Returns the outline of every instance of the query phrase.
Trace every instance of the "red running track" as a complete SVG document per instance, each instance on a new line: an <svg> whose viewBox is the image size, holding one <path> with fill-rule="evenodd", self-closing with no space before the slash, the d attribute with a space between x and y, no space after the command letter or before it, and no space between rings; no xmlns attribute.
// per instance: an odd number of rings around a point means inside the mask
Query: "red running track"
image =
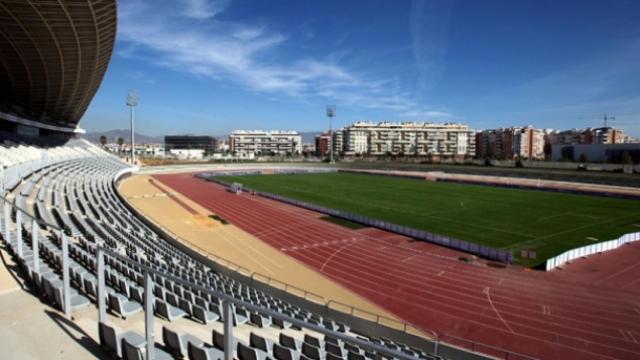
<svg viewBox="0 0 640 360"><path fill-rule="evenodd" d="M249 194L236 195L225 191L223 187L194 177L190 174L154 175L158 180L283 252L301 261L330 278L344 285L418 327L435 331L442 336L447 334L544 359L640 359L640 293L636 285L640 276L640 266L619 263L610 253L598 258L609 275L592 276L586 272L583 281L575 281L580 271L535 272L525 272L515 268L499 269L457 261L459 252L371 228L354 231L319 219L317 213ZM636 257L640 243L616 252L634 250ZM609 285L607 276L617 282Z"/></svg>

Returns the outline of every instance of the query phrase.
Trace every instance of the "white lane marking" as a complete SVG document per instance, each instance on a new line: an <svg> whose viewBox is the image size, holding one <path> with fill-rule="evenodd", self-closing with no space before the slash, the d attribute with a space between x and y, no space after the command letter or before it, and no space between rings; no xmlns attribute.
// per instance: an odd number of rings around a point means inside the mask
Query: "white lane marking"
<svg viewBox="0 0 640 360"><path fill-rule="evenodd" d="M623 337L625 341L634 343L638 344L638 342L631 331L627 330L619 329L619 330Z"/></svg>
<svg viewBox="0 0 640 360"><path fill-rule="evenodd" d="M419 255L422 255L420 254L413 254L402 260L400 261L402 262L406 262Z"/></svg>
<svg viewBox="0 0 640 360"><path fill-rule="evenodd" d="M488 302L495 313L505 326L511 333L515 333L513 330L501 315L496 308L493 303L490 296L490 289L489 287L485 287L483 291L484 294L486 294Z"/></svg>
<svg viewBox="0 0 640 360"><path fill-rule="evenodd" d="M626 335L624 330L623 329L619 329L619 330L623 337L625 341L629 341L630 340L626 337L628 336Z"/></svg>
<svg viewBox="0 0 640 360"><path fill-rule="evenodd" d="M319 271L322 272L326 266L332 259L334 257L343 250L348 247L354 244L355 243L350 243L343 246L332 254L326 260L322 265Z"/></svg>

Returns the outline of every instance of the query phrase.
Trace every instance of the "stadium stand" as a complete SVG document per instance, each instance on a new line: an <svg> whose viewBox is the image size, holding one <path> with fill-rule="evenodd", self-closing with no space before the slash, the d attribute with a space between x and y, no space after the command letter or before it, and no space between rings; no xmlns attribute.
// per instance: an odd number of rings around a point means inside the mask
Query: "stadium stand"
<svg viewBox="0 0 640 360"><path fill-rule="evenodd" d="M128 165L83 140L72 140L64 146L46 149L7 142L0 148L3 184L2 237L9 251L21 268L27 281L41 298L64 312L69 318L74 311L96 304L100 310L99 333L100 343L116 357L125 359L166 358L217 359L234 357L241 360L276 359L345 359L356 360L389 358L404 359L443 359L429 350L433 344L420 348L389 339L354 332L347 324L323 316L223 275L167 242L128 210L116 193L115 182L121 175L131 171ZM183 333L165 327L162 332L163 346L157 348L148 333L143 336L135 332L118 330L111 324L116 317L128 319L145 310L145 327L153 322L153 315L172 323L181 317L191 322ZM188 333L195 326L205 326L213 322L225 322L224 333L212 331L210 345ZM249 337L229 337L232 327L250 329ZM480 354L466 353L460 349L463 359L483 358ZM268 328L272 337L260 335L255 331Z"/></svg>

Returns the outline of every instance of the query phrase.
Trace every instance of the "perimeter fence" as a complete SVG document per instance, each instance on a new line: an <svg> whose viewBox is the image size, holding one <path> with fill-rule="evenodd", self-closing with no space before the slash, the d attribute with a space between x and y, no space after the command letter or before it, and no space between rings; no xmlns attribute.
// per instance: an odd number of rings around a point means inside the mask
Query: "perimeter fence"
<svg viewBox="0 0 640 360"><path fill-rule="evenodd" d="M376 219L355 213L326 207L297 200L263 191L255 191L245 186L243 186L244 191L267 198L310 210L328 215L337 218L380 229L419 240L436 244L458 250L485 258L505 263L513 263L513 252L478 244L455 238L417 229L410 227ZM216 177L228 175L238 176L245 175L259 175L264 174L260 171L244 171L240 172L213 172L196 174L196 176L204 178L209 181L217 183L226 187L231 185L227 182ZM288 172L280 171L279 174L292 173ZM303 172L299 170L295 173Z"/></svg>

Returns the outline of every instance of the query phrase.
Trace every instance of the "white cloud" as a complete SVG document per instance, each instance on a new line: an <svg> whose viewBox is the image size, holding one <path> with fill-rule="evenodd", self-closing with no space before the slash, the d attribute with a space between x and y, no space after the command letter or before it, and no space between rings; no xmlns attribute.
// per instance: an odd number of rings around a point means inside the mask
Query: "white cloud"
<svg viewBox="0 0 640 360"><path fill-rule="evenodd" d="M447 49L447 35L452 8L452 3L447 0L413 0L412 3L409 22L412 44L412 49L415 65L418 75L418 86L421 91L432 90L437 84L446 69L444 59Z"/></svg>
<svg viewBox="0 0 640 360"><path fill-rule="evenodd" d="M226 8L228 2L185 1L187 12L171 11L155 11L163 6L154 3L137 0L120 4L119 39L127 43L126 50L119 53L122 57L135 56L158 65L176 70L231 83L252 91L285 96L303 101L320 96L337 103L363 108L387 110L403 116L409 114L434 117L445 117L449 114L418 106L408 94L399 92L397 79L367 79L342 66L335 60L318 59L300 55L283 62L275 63L269 60L288 39L285 35L267 30L266 25L258 26L218 20L214 16ZM192 18L201 19L208 18L206 24L194 24Z"/></svg>
<svg viewBox="0 0 640 360"><path fill-rule="evenodd" d="M212 1L206 0L182 0L185 6L185 8L182 13L186 16L195 19L203 20L204 19L208 19L213 17L227 8L229 0L216 0Z"/></svg>

